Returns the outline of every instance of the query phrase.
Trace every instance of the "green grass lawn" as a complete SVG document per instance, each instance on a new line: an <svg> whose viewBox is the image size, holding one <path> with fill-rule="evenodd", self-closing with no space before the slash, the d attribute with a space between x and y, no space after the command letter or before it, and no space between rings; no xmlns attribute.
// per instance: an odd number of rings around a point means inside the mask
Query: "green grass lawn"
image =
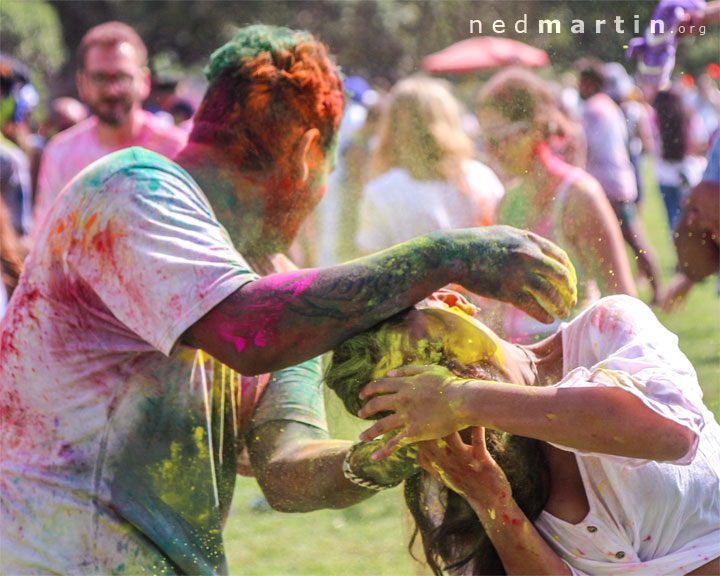
<svg viewBox="0 0 720 576"><path fill-rule="evenodd" d="M363 503L342 511L321 511L305 514L282 514L253 505L262 494L253 479L239 479L231 515L224 533L231 574L235 575L400 576L424 573L408 554L407 543L410 530L399 488L383 492ZM679 337L680 347L694 364L704 391L706 404L720 417L720 340L717 335L720 324L720 299L716 294L715 277L695 287L683 308L670 314L658 313L660 320ZM651 243L657 248L666 282L672 275L675 263L671 238L665 219L664 210L657 189L650 189L642 213ZM346 415L334 397L328 397L328 411L331 429L336 437L355 439L363 424ZM649 290L643 289L640 296L648 302Z"/></svg>

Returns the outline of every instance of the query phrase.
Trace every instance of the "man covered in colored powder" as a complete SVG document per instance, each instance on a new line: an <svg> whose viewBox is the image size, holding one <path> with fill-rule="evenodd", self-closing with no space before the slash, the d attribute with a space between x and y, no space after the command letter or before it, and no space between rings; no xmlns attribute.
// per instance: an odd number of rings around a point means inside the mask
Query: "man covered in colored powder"
<svg viewBox="0 0 720 576"><path fill-rule="evenodd" d="M406 462L386 468L355 462L342 473L352 443L329 439L323 411L318 356L352 335L408 307L451 281L483 295L512 302L543 321L568 314L576 299L575 272L563 251L535 235L504 227L437 232L341 266L297 271L284 256L300 225L320 199L334 160L335 141L344 103L342 78L323 47L309 33L252 25L214 53L206 72L210 83L185 149L173 161L139 147L119 151L88 167L69 184L51 210L0 327L0 409L2 413L0 497L0 568L3 573L228 573L221 530L231 502L239 452L247 446L253 471L271 506L282 511L302 511L349 506L415 472Z"/></svg>
<svg viewBox="0 0 720 576"><path fill-rule="evenodd" d="M186 144L186 132L142 109L142 104L148 97L150 90L150 75L147 65L147 48L139 36L130 26L113 20L91 28L82 38L77 55L77 85L80 96L90 109L93 115L51 139L43 153L39 170L33 221L33 238L37 237L47 214L58 194L77 173L94 161L109 153L132 146L140 146L172 158Z"/></svg>

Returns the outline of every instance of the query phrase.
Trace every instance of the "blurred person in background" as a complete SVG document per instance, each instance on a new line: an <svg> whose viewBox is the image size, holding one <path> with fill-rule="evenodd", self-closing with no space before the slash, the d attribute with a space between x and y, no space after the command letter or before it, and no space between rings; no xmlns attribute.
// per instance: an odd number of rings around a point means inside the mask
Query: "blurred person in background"
<svg viewBox="0 0 720 576"><path fill-rule="evenodd" d="M349 174L346 162L348 150L356 135L362 130L374 129L373 124L365 129L369 110L378 105L379 94L362 75L348 75L345 80L346 105L340 127L338 138L338 149L336 166L328 178L327 191L311 218L306 221L293 248L293 255L298 262L307 265L331 265L346 261L349 254L358 254L354 244L354 235L357 224L357 204L354 175Z"/></svg>
<svg viewBox="0 0 720 576"><path fill-rule="evenodd" d="M714 80L708 73L703 73L697 78L696 89L689 103L690 107L694 108L703 122L708 144L712 141L720 129L720 91L717 76Z"/></svg>
<svg viewBox="0 0 720 576"><path fill-rule="evenodd" d="M530 230L557 243L566 249L577 270L579 309L596 300L599 296L620 293L635 295L636 290L617 219L601 187L595 179L581 168L569 164L553 151L563 147L561 142L573 134L566 129L566 120L547 84L535 74L525 69L511 68L494 75L481 90L478 101L478 116L485 135L487 152L505 179L507 191L498 211L498 222ZM553 331L558 326L547 326L512 308L502 306L494 311L496 318L488 317L483 318L505 337L520 342L536 340Z"/></svg>
<svg viewBox="0 0 720 576"><path fill-rule="evenodd" d="M474 144L463 129L461 106L445 82L427 77L417 76L402 80L393 87L381 113L378 138L372 159L371 178L363 190L355 242L362 253L370 253L435 230L472 227L492 224L495 220L495 210L504 192L503 186L492 170L474 158Z"/></svg>
<svg viewBox="0 0 720 576"><path fill-rule="evenodd" d="M25 243L24 239L28 237L31 229L32 187L30 168L30 161L25 151L29 131L25 122L26 107L21 105L20 89L28 81L24 65L2 53L0 57L0 195L4 202L4 209L15 234Z"/></svg>
<svg viewBox="0 0 720 576"><path fill-rule="evenodd" d="M640 88L636 85L622 64L615 62L605 64L603 72L606 78L606 92L621 109L627 126L628 136L627 146L629 157L634 170L637 187L637 195L636 204L640 207L645 191L643 175L643 160L648 157L653 157L655 152L655 143L653 131L652 109L644 101Z"/></svg>
<svg viewBox="0 0 720 576"><path fill-rule="evenodd" d="M662 279L658 260L654 250L647 239L643 224L637 212L638 189L635 172L628 151L629 136L624 116L619 106L604 91L606 80L602 63L594 59L587 59L579 61L580 75L579 91L583 102L582 120L585 131L587 146L586 171L597 179L609 200L619 222L624 240L633 250L641 275L650 282L653 292L652 300L657 300Z"/></svg>
<svg viewBox="0 0 720 576"><path fill-rule="evenodd" d="M359 223L360 207L363 191L371 177L371 164L373 155L378 143L377 135L381 114L382 105L380 101L367 106L367 115L363 125L350 138L345 147L344 167L342 178L340 205L340 226L338 233L336 250L340 263L359 257L363 253L358 247L355 240Z"/></svg>
<svg viewBox="0 0 720 576"><path fill-rule="evenodd" d="M147 50L143 41L132 28L123 23L112 21L93 27L84 35L77 52L77 85L80 96L93 115L52 138L45 148L40 165L33 217L34 237L39 233L46 215L55 199L68 182L87 165L111 152L133 146L140 146L172 158L187 142L186 132L142 109L142 103L150 93L150 74L147 68Z"/></svg>
<svg viewBox="0 0 720 576"><path fill-rule="evenodd" d="M672 234L678 224L683 207L690 190L699 183L706 165L706 159L700 153L705 148L706 142L697 131L698 116L687 108L679 88L675 86L670 89L658 92L653 103L656 113L660 143L659 156L656 160L656 176L666 211L668 225Z"/></svg>
<svg viewBox="0 0 720 576"><path fill-rule="evenodd" d="M659 304L669 312L683 302L693 285L720 271L720 135L716 135L709 153L707 167L700 183L691 190L675 231L674 239L678 262L678 272ZM720 284L717 292L720 293Z"/></svg>
<svg viewBox="0 0 720 576"><path fill-rule="evenodd" d="M172 117L175 125L188 132L190 132L192 128L192 118L195 112L195 107L189 99L178 96L174 96L170 101L168 105L168 112Z"/></svg>
<svg viewBox="0 0 720 576"><path fill-rule="evenodd" d="M37 130L32 136L30 141L31 147L31 153L30 157L33 199L37 193L37 184L42 154L49 140L58 133L63 131L86 119L88 115L87 107L79 101L71 97L59 97L50 102L47 118L38 126Z"/></svg>
<svg viewBox="0 0 720 576"><path fill-rule="evenodd" d="M12 225L9 213L1 196L0 198L0 319L1 321L6 311L8 302L18 283L22 269L23 253L23 248Z"/></svg>

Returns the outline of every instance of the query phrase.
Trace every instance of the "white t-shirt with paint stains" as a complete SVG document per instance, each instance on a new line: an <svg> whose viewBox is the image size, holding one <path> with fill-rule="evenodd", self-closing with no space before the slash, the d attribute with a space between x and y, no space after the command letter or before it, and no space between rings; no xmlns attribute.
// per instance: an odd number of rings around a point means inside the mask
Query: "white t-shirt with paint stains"
<svg viewBox="0 0 720 576"><path fill-rule="evenodd" d="M100 159L77 177L54 205L0 327L0 408L3 417L0 441L0 570L4 573L227 573L221 530L232 498L239 451L262 386L241 378L197 350L178 344L179 337L208 311L246 283L257 278L216 219L206 197L187 173L165 158L141 148L130 148ZM255 411L256 425L271 419L292 419L323 426L322 395L298 385L281 390L285 399Z"/></svg>
<svg viewBox="0 0 720 576"><path fill-rule="evenodd" d="M96 116L92 116L52 137L43 151L39 171L32 226L32 235L35 240L41 231L46 216L56 198L73 177L90 164L104 156L121 149L136 146L156 152L172 159L187 143L187 132L145 110L141 110L136 114L142 129L132 141L119 143L110 146L100 142L98 127L99 121Z"/></svg>
<svg viewBox="0 0 720 576"><path fill-rule="evenodd" d="M656 575L685 574L720 555L720 428L713 415L703 403L701 390L693 367L678 347L678 338L664 327L644 303L628 296L618 295L601 299L571 322L563 325L564 377L557 388L598 386L603 384L588 381L591 373L601 368L630 375L618 383L654 411L693 430L698 439L691 452L677 462L665 463L574 451L585 488L590 508L588 515L579 524L570 524L543 511L534 525L576 574L617 576L631 574Z"/></svg>

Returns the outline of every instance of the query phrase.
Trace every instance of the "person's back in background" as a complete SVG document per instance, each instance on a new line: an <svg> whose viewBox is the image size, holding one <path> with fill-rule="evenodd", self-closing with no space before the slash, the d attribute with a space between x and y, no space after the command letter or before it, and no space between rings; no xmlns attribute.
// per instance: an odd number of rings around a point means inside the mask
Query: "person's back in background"
<svg viewBox="0 0 720 576"><path fill-rule="evenodd" d="M460 105L443 81L424 77L412 77L401 81L391 90L389 100L381 115L378 142L373 158L372 179L365 187L361 201L356 243L361 252L370 253L434 230L479 226L493 223L496 205L504 193L503 186L490 168L473 159L474 149L472 141L462 129Z"/></svg>
<svg viewBox="0 0 720 576"><path fill-rule="evenodd" d="M622 111L607 93L603 92L606 81L602 63L589 58L580 64L580 95L583 100L583 125L585 129L587 145L587 158L586 169L601 185L618 219L624 240L633 249L640 273L647 278L653 288L653 301L658 298L661 281L661 272L655 252L647 239L642 222L637 213L636 201L638 196L636 177L628 152L628 131Z"/></svg>

